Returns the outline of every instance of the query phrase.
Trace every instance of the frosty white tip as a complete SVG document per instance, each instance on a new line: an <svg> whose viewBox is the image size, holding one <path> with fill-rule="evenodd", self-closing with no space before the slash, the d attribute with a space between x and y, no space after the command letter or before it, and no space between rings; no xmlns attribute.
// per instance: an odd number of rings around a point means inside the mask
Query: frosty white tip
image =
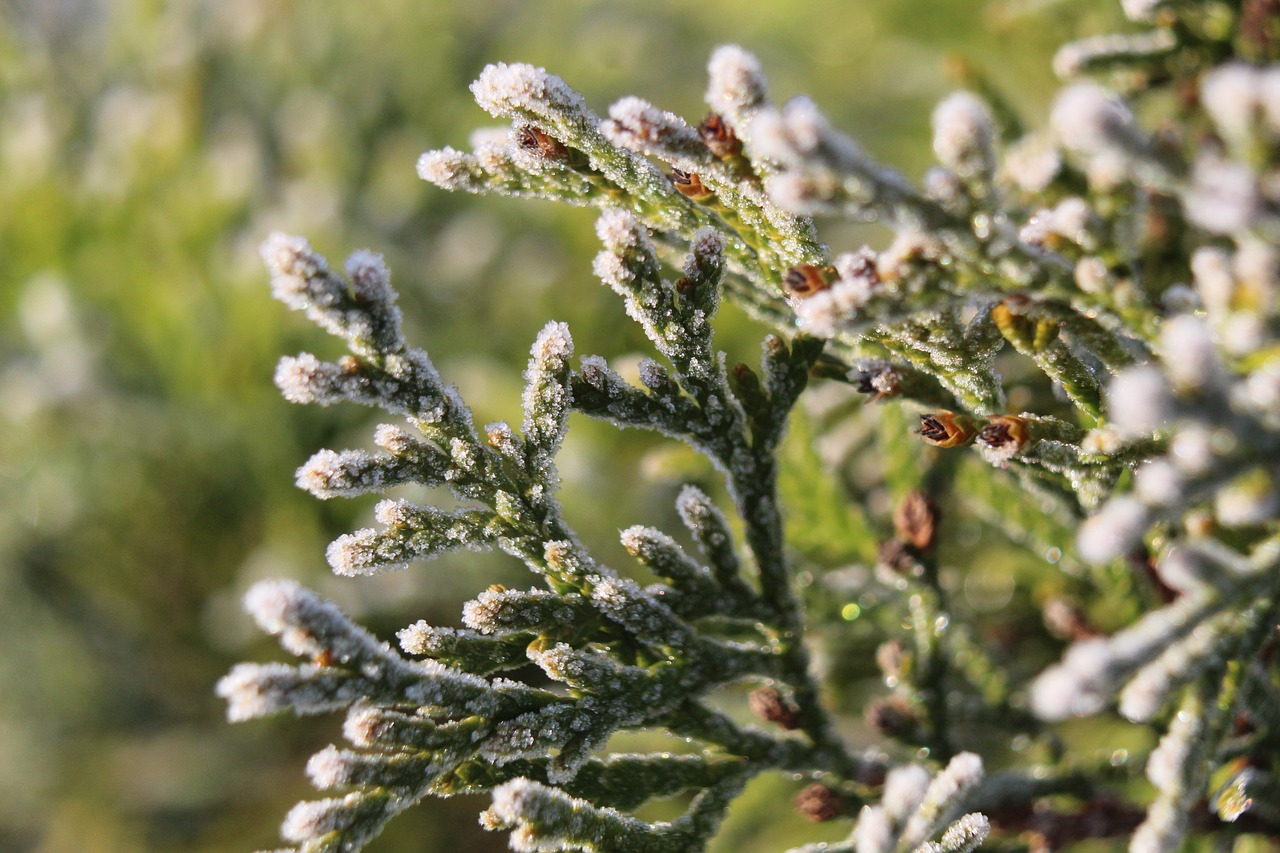
<svg viewBox="0 0 1280 853"><path fill-rule="evenodd" d="M1107 502L1099 512L1086 520L1080 529L1077 538L1077 546L1080 557L1091 564L1105 564L1124 555L1138 543L1150 522L1150 511L1140 502L1129 496L1117 496Z"/></svg>
<svg viewBox="0 0 1280 853"><path fill-rule="evenodd" d="M712 110L726 116L733 116L764 103L768 97L767 85L758 58L737 45L726 45L718 48L713 52L708 64L709 86L705 97Z"/></svg>
<svg viewBox="0 0 1280 853"><path fill-rule="evenodd" d="M1161 341L1166 367L1176 389L1183 392L1195 392L1213 380L1219 373L1221 366L1208 325L1201 319L1192 315L1180 315L1166 322L1161 329Z"/></svg>
<svg viewBox="0 0 1280 853"><path fill-rule="evenodd" d="M1128 108L1099 86L1091 83L1079 83L1064 89L1058 96L1051 113L1051 123L1066 147L1087 155L1126 149L1131 142L1133 134L1133 117Z"/></svg>
<svg viewBox="0 0 1280 853"><path fill-rule="evenodd" d="M890 770L886 777L881 804L894 823L901 823L918 808L924 798L931 779L929 772L924 767L917 765L904 765Z"/></svg>
<svg viewBox="0 0 1280 853"><path fill-rule="evenodd" d="M1107 390L1108 414L1115 429L1123 435L1133 437L1148 435L1164 428L1172 413L1172 402L1166 377L1155 367L1147 365L1125 369L1113 379Z"/></svg>
<svg viewBox="0 0 1280 853"><path fill-rule="evenodd" d="M1204 75L1201 81L1201 102L1223 136L1233 142L1243 141L1248 137L1261 110L1262 76L1253 66L1240 62L1231 62L1218 67Z"/></svg>
<svg viewBox="0 0 1280 853"><path fill-rule="evenodd" d="M449 147L442 149L425 152L419 157L416 167L419 177L428 182L447 190L456 191L473 190L479 186L475 176L476 160L474 156Z"/></svg>
<svg viewBox="0 0 1280 853"><path fill-rule="evenodd" d="M470 87L477 103L492 115L502 117L518 117L523 115L548 116L555 111L567 109L585 112L585 107L580 97L561 79L542 68L523 63L497 63L486 66L479 77Z"/></svg>
<svg viewBox="0 0 1280 853"><path fill-rule="evenodd" d="M989 108L980 98L969 92L956 92L945 99L935 108L932 119L934 133L933 148L940 162L962 175L990 173L994 166L994 124Z"/></svg>
<svg viewBox="0 0 1280 853"><path fill-rule="evenodd" d="M396 301L397 295L391 284L390 271L381 255L368 250L359 250L351 255L346 262L346 271L357 299L363 302L389 304Z"/></svg>
<svg viewBox="0 0 1280 853"><path fill-rule="evenodd" d="M273 274L291 275L305 278L326 271L324 260L313 251L309 243L305 238L273 231L263 243L260 250L261 257Z"/></svg>
<svg viewBox="0 0 1280 853"><path fill-rule="evenodd" d="M289 842L303 843L351 826L357 818L362 799L361 794L353 793L342 798L300 802L291 809L281 826L281 835Z"/></svg>

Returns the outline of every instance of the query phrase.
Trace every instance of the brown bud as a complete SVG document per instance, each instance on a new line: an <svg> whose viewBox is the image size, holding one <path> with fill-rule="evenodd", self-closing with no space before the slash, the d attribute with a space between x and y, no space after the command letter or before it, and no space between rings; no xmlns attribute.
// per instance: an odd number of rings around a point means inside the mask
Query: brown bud
<svg viewBox="0 0 1280 853"><path fill-rule="evenodd" d="M869 727L886 736L897 738L908 738L918 731L921 723L919 713L903 698L896 696L874 700L865 708L864 717Z"/></svg>
<svg viewBox="0 0 1280 853"><path fill-rule="evenodd" d="M792 704L774 687L765 686L752 691L748 698L749 706L753 713L765 721L774 723L786 730L795 730L800 724L798 709Z"/></svg>
<svg viewBox="0 0 1280 853"><path fill-rule="evenodd" d="M359 373L361 369L361 363L356 357L349 355L344 355L338 359L337 364L340 370L345 374L349 376L355 375Z"/></svg>
<svg viewBox="0 0 1280 853"><path fill-rule="evenodd" d="M718 113L710 113L698 126L699 133L705 145L715 156L721 159L727 159L741 154L742 144L733 131Z"/></svg>
<svg viewBox="0 0 1280 853"><path fill-rule="evenodd" d="M977 439L981 444L996 450L1007 451L1011 455L1019 453L1028 448L1032 441L1027 419L1019 416L996 415L988 418Z"/></svg>
<svg viewBox="0 0 1280 853"><path fill-rule="evenodd" d="M789 295L803 299L821 291L828 289L837 276L836 270L832 267L803 264L788 268L783 277L783 284Z"/></svg>
<svg viewBox="0 0 1280 853"><path fill-rule="evenodd" d="M704 202L714 197L714 193L703 184L698 175L678 169L673 169L669 176L677 191L690 200L697 202Z"/></svg>
<svg viewBox="0 0 1280 853"><path fill-rule="evenodd" d="M968 416L943 410L921 416L921 426L918 433L927 443L943 448L949 448L970 444L977 435L976 421Z"/></svg>
<svg viewBox="0 0 1280 853"><path fill-rule="evenodd" d="M540 129L534 126L525 126L519 132L517 142L520 148L536 153L544 159L551 161L562 161L568 159L570 149Z"/></svg>
<svg viewBox="0 0 1280 853"><path fill-rule="evenodd" d="M823 822L832 820L844 814L845 805L842 799L834 790L820 783L814 783L801 790L794 800L794 805L798 812L810 820L816 822Z"/></svg>
<svg viewBox="0 0 1280 853"><path fill-rule="evenodd" d="M325 667L333 666L336 661L336 659L332 651L327 649L321 649L312 659L313 663L318 666Z"/></svg>
<svg viewBox="0 0 1280 853"><path fill-rule="evenodd" d="M893 519L894 527L898 539L923 553L931 551L936 541L937 530L940 514L936 503L920 490L912 490L905 495L896 508Z"/></svg>

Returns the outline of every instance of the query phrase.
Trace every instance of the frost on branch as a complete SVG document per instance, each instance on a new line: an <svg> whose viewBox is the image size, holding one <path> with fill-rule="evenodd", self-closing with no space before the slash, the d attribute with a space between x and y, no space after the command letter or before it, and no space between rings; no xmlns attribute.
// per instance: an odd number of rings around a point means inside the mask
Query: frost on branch
<svg viewBox="0 0 1280 853"><path fill-rule="evenodd" d="M489 792L493 803L481 819L519 850L693 850L704 849L745 784L771 770L806 780L796 810L833 828L828 842L801 851L968 853L989 837L1049 850L1127 836L1132 851L1175 851L1193 833L1219 846L1253 835L1280 837L1280 695L1276 631L1280 618L1280 316L1280 41L1262 0L1122 3L1137 31L1068 44L1054 60L1065 86L1050 106L1050 128L1028 132L997 82L964 68L965 86L932 112L933 166L918 180L877 162L805 96L774 102L760 61L737 45L717 48L708 65L707 116L691 120L631 95L600 114L550 71L524 64L489 65L471 89L482 109L510 125L477 133L470 152L447 147L419 159L419 176L441 187L598 207L596 274L653 347L631 382L602 355L577 356L565 325L546 323L529 353L521 423L476 426L461 396L404 337L388 270L376 254L357 252L339 275L299 237L272 236L263 249L276 297L338 338L348 352L333 360L306 353L280 361L275 383L293 403L362 403L400 420L377 428L373 449L320 450L297 471L297 484L319 498L360 497L410 485L450 490L448 508L385 498L373 508L376 525L338 537L327 556L345 576L405 568L450 551L498 549L530 568L530 588L488 587L463 605L459 628L417 622L400 631L397 652L314 594L285 581L253 587L246 608L301 663L240 664L218 684L231 718L346 711L345 745L318 752L307 773L328 798L298 805L281 831L300 850L360 849L396 814L430 795ZM675 500L679 536L641 522L619 533L635 564L614 570L589 551L564 516L555 462L574 412L686 443L721 479L683 487ZM770 327L756 363L733 362L714 345L716 313L727 299ZM893 233L875 245L823 245L812 214L885 224ZM614 735L648 730L673 736L687 751L612 752ZM1102 760L1080 751L1072 717L1104 717ZM635 815L651 799L688 795L678 818L649 822ZM1043 607L1043 629L1005 610L1012 602ZM877 745L855 752L844 737L854 729ZM865 726L838 725L837 713L862 712ZM1009 768L984 777L981 753Z"/></svg>
<svg viewBox="0 0 1280 853"><path fill-rule="evenodd" d="M320 497L358 496L409 483L450 488L459 505L451 510L385 499L374 510L379 526L340 536L329 548L329 562L339 575L400 569L450 550L498 548L522 560L548 588L488 590L466 606L461 630L418 623L400 633L406 658L350 622L335 606L290 582L270 582L251 589L245 603L260 625L305 663L237 666L218 686L235 721L285 711L308 714L347 709L349 748L332 747L316 755L307 769L317 788L351 793L298 806L286 820L282 834L305 849L362 847L394 815L426 796L495 789L492 825L514 828L513 843L543 845L546 838L578 838L567 824L586 821L583 832L622 831L657 848L698 845L715 830L734 792L762 769L807 763L852 775L863 764L834 739L820 706L809 707L807 742L774 740L727 722L695 727L704 750L693 755L599 756L607 740L620 729L687 726L719 715L700 701L715 689L747 680L775 680L813 696L804 648L789 641L799 617L782 563L776 505L752 478L767 459L816 351L773 343L766 346L765 380L747 401L731 383L710 334L723 268L723 240L709 228L695 232L679 287L665 280L642 225L615 217L602 220L601 233L613 264L599 263L671 367L647 367L645 390L627 386L595 356L573 371L573 343L564 324L549 323L536 339L526 374L521 435L501 423L476 432L467 407L421 352L403 344L385 269L363 253L349 264L352 285L327 272L327 264L300 240L275 237L269 250L279 296L346 342L351 353L329 366L310 356L288 362L281 385L292 401L361 402L405 417L411 430L384 424L375 433L379 451L319 451L298 473L298 484ZM708 497L692 489L681 496L680 510L711 565L701 566L666 535L642 527L623 537L632 551L671 584L644 587L615 573L588 554L562 516L554 460L574 407L630 425L661 429L705 451L725 472L732 493L752 506L750 550L761 567L763 591L747 580L729 523ZM668 825L646 823L614 811L691 789L701 791L685 818ZM530 662L568 691L561 695L500 677ZM698 622L716 613L755 625L746 632ZM386 323L379 350L365 332ZM546 819L520 805L536 802L552 816Z"/></svg>

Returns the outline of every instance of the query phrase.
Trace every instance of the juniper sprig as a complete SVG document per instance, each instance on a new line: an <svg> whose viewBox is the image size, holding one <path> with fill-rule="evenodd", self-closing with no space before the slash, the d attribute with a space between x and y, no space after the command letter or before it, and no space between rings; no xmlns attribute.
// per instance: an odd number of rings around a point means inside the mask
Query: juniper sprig
<svg viewBox="0 0 1280 853"><path fill-rule="evenodd" d="M442 188L598 206L596 273L653 346L633 385L601 355L577 357L568 327L548 322L531 347L520 424L476 425L466 402L404 334L388 270L375 254L356 253L340 277L301 238L273 236L263 249L276 297L342 341L349 352L331 363L307 353L281 361L275 381L290 402L374 406L405 422L376 428L376 451L320 451L298 470L298 484L322 499L361 496L412 483L450 491L450 509L383 499L373 527L338 537L327 553L333 571L351 576L393 570L454 550L502 550L534 574L530 589L488 588L462 607L462 627L410 624L393 650L318 596L290 582L262 582L245 597L249 612L300 664L240 664L218 684L232 719L345 711L347 747L327 747L307 767L313 783L337 796L296 806L282 830L297 851L357 850L423 797L490 792L481 822L521 850L704 850L746 784L772 770L809 780L794 806L842 834L796 851L968 853L989 838L1051 850L1077 841L1128 838L1131 851L1176 851L1188 836L1280 838L1280 675L1275 653L1280 612L1280 308L1280 39L1254 4L1124 2L1137 31L1067 45L1054 64L1067 83L1052 106L1049 130L1028 132L991 84L947 97L933 113L934 165L918 184L876 162L804 97L775 105L759 62L739 46L720 47L709 60L708 118L696 124L633 96L598 116L561 78L528 64L491 64L471 88L479 105L511 127L467 152L447 148L422 155L417 172ZM708 460L724 481L725 507L691 484L679 492L677 511L695 548L643 523L620 532L638 567L608 567L580 541L559 500L556 461L573 412L681 441ZM712 337L721 298L732 299L769 327L758 366L730 364ZM1005 593L1042 606L1045 625L985 626L972 591L994 576ZM895 234L887 245L833 252L821 242L814 215L885 223ZM963 543L979 524L1034 554L1035 578ZM620 754L609 747L613 735L645 729L691 741L689 751ZM875 658L887 695L838 681L839 649ZM844 479L845 495L810 479L791 489L793 458L815 452ZM1101 758L1065 721L1095 716L1114 743ZM649 800L681 796L685 811L667 822L636 816ZM860 708L878 744L859 748L843 713ZM783 441L796 419L818 437L814 452ZM1016 656L1026 636L1054 651ZM768 727L741 722L748 706ZM530 663L546 678L520 680Z"/></svg>

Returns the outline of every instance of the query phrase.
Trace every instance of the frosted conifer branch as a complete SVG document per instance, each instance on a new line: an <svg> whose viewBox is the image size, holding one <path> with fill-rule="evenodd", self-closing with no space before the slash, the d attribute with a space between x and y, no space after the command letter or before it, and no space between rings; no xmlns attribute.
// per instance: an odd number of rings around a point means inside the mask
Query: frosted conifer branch
<svg viewBox="0 0 1280 853"><path fill-rule="evenodd" d="M318 662L299 666L240 664L219 682L217 692L229 702L229 718L243 720L289 710L299 714L315 714L347 707L364 700L397 703L409 702L457 713L493 712L504 706L518 708L541 702L536 691L514 688L499 696L482 680L432 662L414 663L407 661L352 622L333 605L292 582L270 581L257 584L246 596L246 607L264 630L278 635L285 650Z"/></svg>
<svg viewBox="0 0 1280 853"><path fill-rule="evenodd" d="M1126 67L1149 68L1159 68L1160 63L1174 55L1178 46L1174 33L1167 29L1156 29L1144 33L1123 35L1112 34L1085 39L1069 43L1058 51L1053 60L1054 71L1062 78L1078 77L1094 72Z"/></svg>
<svg viewBox="0 0 1280 853"><path fill-rule="evenodd" d="M1203 796L1209 773L1209 759L1215 736L1216 717L1225 709L1212 707L1218 688L1217 679L1207 678L1188 688L1170 727L1148 759L1146 769L1147 778L1156 786L1158 793L1148 810L1146 820L1135 831L1130 844L1132 853L1165 853L1178 849L1188 828L1188 816L1193 804Z"/></svg>
<svg viewBox="0 0 1280 853"><path fill-rule="evenodd" d="M492 633L503 630L539 630L557 626L571 626L581 624L597 615L587 599L577 594L557 594L542 590L489 589L463 607L463 621L469 627L483 633Z"/></svg>
<svg viewBox="0 0 1280 853"><path fill-rule="evenodd" d="M758 59L741 47L734 45L726 45L718 48L713 52L708 64L709 82L706 99L712 111L721 115L741 134L745 135L756 112L769 104L768 86Z"/></svg>
<svg viewBox="0 0 1280 853"><path fill-rule="evenodd" d="M404 344L401 332L401 314L395 304L395 295L390 286L389 274L381 258L369 252L356 253L348 264L348 273L352 278L351 287L330 272L324 258L315 253L304 239L275 233L262 246L262 257L272 272L272 295L293 309L302 311L314 322L331 333L347 339L358 349L371 352L400 350Z"/></svg>
<svg viewBox="0 0 1280 853"><path fill-rule="evenodd" d="M281 827L281 834L286 840L304 845L303 849L319 849L339 843L359 849L378 835L388 819L400 810L390 794L375 796L352 793L342 798L298 803L287 815Z"/></svg>
<svg viewBox="0 0 1280 853"><path fill-rule="evenodd" d="M740 563L734 549L732 533L724 516L702 491L693 486L685 486L677 497L676 508L682 520L708 560L718 582L735 598L749 601L752 595L742 580Z"/></svg>
<svg viewBox="0 0 1280 853"><path fill-rule="evenodd" d="M780 109L773 107L760 110L753 120L747 148L760 158L778 163L777 172L769 177L766 186L778 205L802 212L838 212L855 220L872 220L884 215L897 227L927 232L952 223L948 214L913 188L902 175L872 162L854 141L833 130L815 104L806 98L796 98Z"/></svg>
<svg viewBox="0 0 1280 853"><path fill-rule="evenodd" d="M960 809L963 799L982 779L984 771L981 758L973 753L964 752L955 756L942 771L935 775L925 792L920 804L904 826L899 844L908 849L913 849L923 843L936 833L953 814Z"/></svg>
<svg viewBox="0 0 1280 853"><path fill-rule="evenodd" d="M696 130L675 114L660 110L642 99L628 96L610 107L610 119L602 125L602 132L612 141L622 147L648 155L657 156L687 171L698 171L711 162L712 156Z"/></svg>
<svg viewBox="0 0 1280 853"><path fill-rule="evenodd" d="M408 654L426 656L451 666L479 675L488 675L495 672L516 669L527 663L526 648L535 636L532 632L523 630L486 633L464 629L456 629L431 626L424 622L418 622L401 630L398 635L401 647Z"/></svg>
<svg viewBox="0 0 1280 853"><path fill-rule="evenodd" d="M1227 660L1252 660L1275 623L1277 589L1271 580L1277 556L1272 545L1263 545L1247 560L1227 554L1229 570L1215 576L1212 587L1199 587L1108 639L1086 639L1071 646L1061 663L1045 671L1032 685L1031 702L1034 712L1046 720L1062 719L1070 715L1096 714L1120 687L1120 713L1134 721L1153 719L1176 688L1199 679L1213 687ZM1154 765L1159 768L1168 764L1163 758Z"/></svg>
<svg viewBox="0 0 1280 853"><path fill-rule="evenodd" d="M357 496L406 485L448 488L449 509L388 500L374 510L380 527L343 535L329 549L337 571L359 575L462 549L501 549L536 576L532 589L492 587L465 603L461 629L416 622L398 634L404 657L295 584L255 586L248 607L301 663L239 665L218 684L231 718L347 710L346 746L317 753L307 771L320 789L354 788L348 796L299 805L283 834L304 850L359 849L395 814L429 795L494 792L486 826L511 830L515 849L701 850L748 779L770 769L814 777L860 815L849 836L823 851L970 853L993 828L978 811L946 824L963 807L1001 815L994 832L1050 847L1137 830L1132 850L1172 850L1217 766L1240 756L1214 806L1244 827L1278 820L1257 803L1276 787L1267 749L1280 728L1270 648L1278 613L1280 394L1274 339L1280 288L1279 73L1253 0L1226 27L1198 0L1122 4L1149 31L1082 41L1058 53L1057 70L1076 79L1055 100L1052 133L1024 131L998 84L969 69L962 91L933 112L935 165L918 186L871 159L804 97L774 106L759 62L741 47L720 47L708 63L710 115L699 125L635 97L616 102L603 122L561 78L528 64L491 64L472 88L479 104L511 126L477 133L470 153L447 148L421 156L419 175L444 187L600 206L596 276L617 293L656 351L631 385L597 355L572 363L572 341L563 323L544 326L527 362L521 430L499 421L476 431L468 408L423 352L406 345L387 266L368 251L350 256L342 278L300 238L273 236L263 248L275 296L342 340L350 354L328 361L308 353L281 361L275 381L293 403L355 402L405 417L376 431L377 450L318 451L298 472L298 484L319 497ZM645 587L597 560L564 518L555 466L572 411L685 441L723 476L724 508L690 485L676 502L698 552L643 524L622 531L623 546L659 581ZM810 655L811 630L823 637L824 660L883 648L877 659L894 694L868 702L873 729L937 757L1012 731L1046 762L980 781L981 759L962 752L938 773L847 750L824 699ZM979 521L1035 552L1049 631L1071 645L1027 686L966 620L1025 597L1024 573L958 564L968 549L937 549L939 504L975 532ZM1052 722L1105 712L1156 725L1180 695L1176 716L1144 767L1158 794L1151 803L1131 784L1139 761L1094 766L1058 746ZM730 364L712 337L722 296L771 325L758 365ZM792 410L816 378L843 383L871 398L816 403L797 440L816 433L818 457L783 443ZM892 243L826 249L808 212L890 224ZM691 754L609 755L614 736L652 727L699 743ZM761 712L768 730L734 722L735 689L764 682L787 713ZM878 496L924 489L890 541L877 543ZM627 815L653 798L691 792L689 811L667 824ZM1163 105L1147 93L1176 83L1182 113L1156 131L1144 119ZM530 662L558 687L546 691L515 680ZM846 496L871 496L849 522Z"/></svg>
<svg viewBox="0 0 1280 853"><path fill-rule="evenodd" d="M486 510L464 510L448 512L428 507L415 507L403 501L383 501L377 507L377 518L385 527L380 530L368 528L345 534L332 542L327 551L327 559L334 572L341 575L361 575L405 569L412 562L428 560L447 552L460 549L485 550L493 547L496 539L503 534L493 528L493 514Z"/></svg>
<svg viewBox="0 0 1280 853"><path fill-rule="evenodd" d="M528 779L516 779L494 789L493 804L482 820L486 828L514 829L510 843L516 851L548 851L585 849L597 853L619 846L640 851L662 851L670 841L649 825L611 809L598 809L585 802Z"/></svg>
<svg viewBox="0 0 1280 853"><path fill-rule="evenodd" d="M656 529L637 525L621 531L620 538L624 548L658 576L669 580L691 599L700 601L698 606L717 610L717 588L711 571L688 555L673 539Z"/></svg>
<svg viewBox="0 0 1280 853"><path fill-rule="evenodd" d="M990 823L984 815L973 813L963 816L954 822L943 834L935 848L943 853L969 853L980 846L990 831Z"/></svg>
<svg viewBox="0 0 1280 853"><path fill-rule="evenodd" d="M616 144L624 148L661 159L680 173L695 177L708 192L696 201L723 224L723 230L735 233L763 259L775 266L785 267L795 263L819 263L825 258L825 248L818 243L812 221L775 205L763 191L749 164L739 155L721 158L709 148L700 133L673 114L661 111L639 98L625 98L610 109L610 119L602 127L604 134Z"/></svg>
<svg viewBox="0 0 1280 853"><path fill-rule="evenodd" d="M384 491L397 485L412 483L433 486L444 484L448 462L431 447L408 438L398 453L373 454L359 450L336 451L320 450L296 473L296 485L319 498L348 497Z"/></svg>
<svg viewBox="0 0 1280 853"><path fill-rule="evenodd" d="M534 345L530 362L525 374L526 386L524 397L525 418L522 430L527 448L529 466L549 488L557 481L553 460L564 438L572 398L569 386L569 360L573 351L573 343L565 324L549 323L539 335Z"/></svg>
<svg viewBox="0 0 1280 853"><path fill-rule="evenodd" d="M858 853L937 853L975 850L990 832L990 823L984 815L977 813L967 814L948 825L950 818L961 806L965 798L982 780L983 772L981 759L973 753L960 753L942 771L931 777L929 771L918 765L905 765L892 769L886 778L881 804L863 806L851 835L846 841L833 844L810 845L794 849L788 853L819 853L832 850ZM928 840L940 832L942 837L936 842Z"/></svg>

